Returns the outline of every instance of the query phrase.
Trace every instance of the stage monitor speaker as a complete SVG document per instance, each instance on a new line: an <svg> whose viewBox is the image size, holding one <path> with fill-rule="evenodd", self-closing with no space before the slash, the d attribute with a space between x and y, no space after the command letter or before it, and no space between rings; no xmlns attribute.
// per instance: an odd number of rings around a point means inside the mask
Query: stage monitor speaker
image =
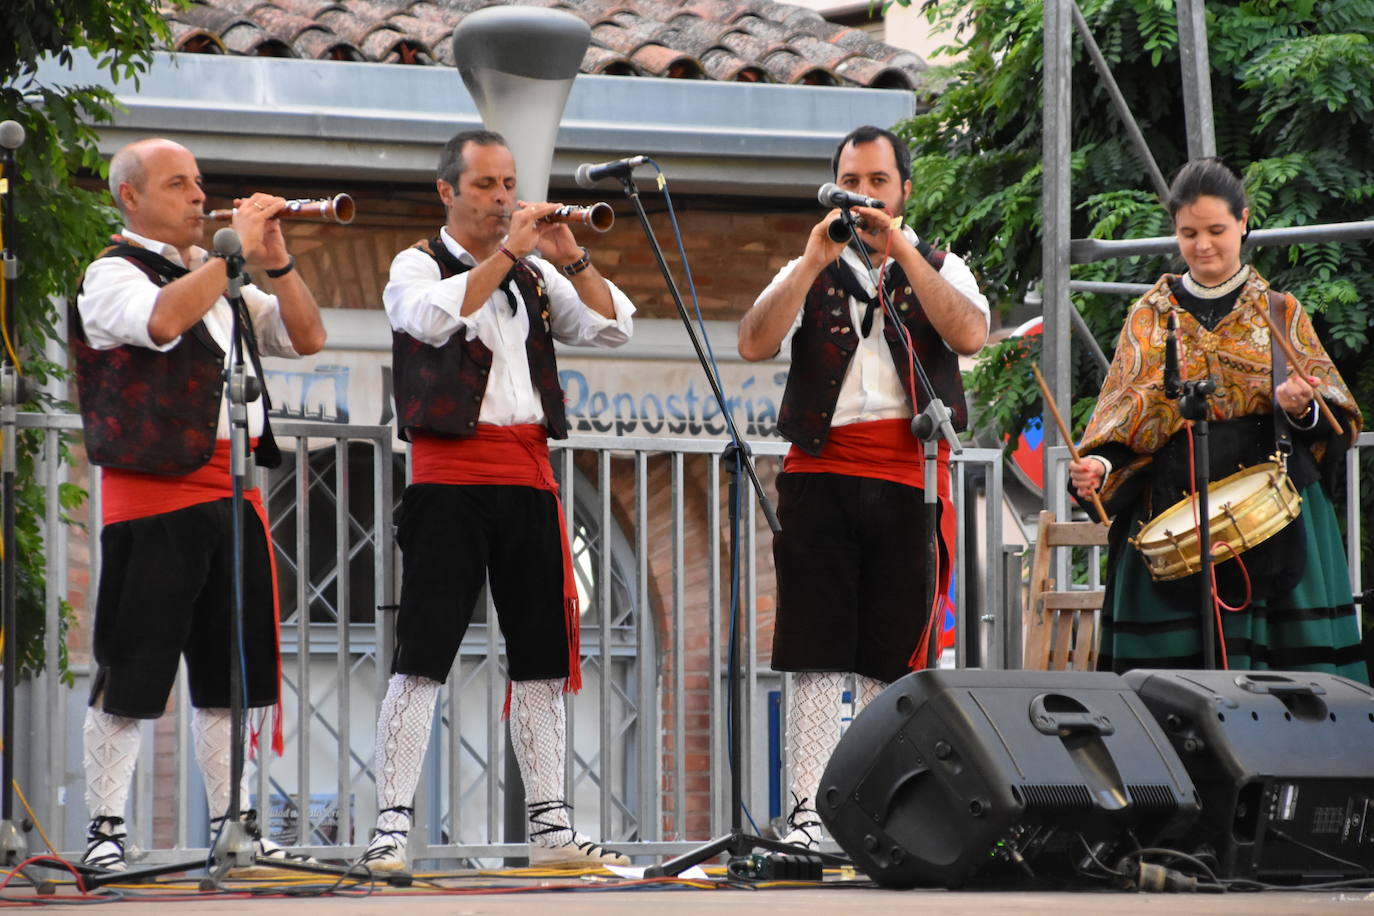
<svg viewBox="0 0 1374 916"><path fill-rule="evenodd" d="M1172 846L1188 852L1216 855L1219 878L1251 878L1271 883L1300 883L1374 876L1374 689L1324 672L1135 670L1124 674L1171 741L1198 790L1203 812L1192 828Z"/></svg>
<svg viewBox="0 0 1374 916"><path fill-rule="evenodd" d="M1116 674L1087 672L936 670L912 673L891 685L853 720L823 773L817 809L830 834L868 876L883 886L1009 884L1076 878L1081 868L1101 874L1125 852L1152 841L1157 834L1181 832L1198 815L1194 785L1160 729L1134 692Z"/></svg>

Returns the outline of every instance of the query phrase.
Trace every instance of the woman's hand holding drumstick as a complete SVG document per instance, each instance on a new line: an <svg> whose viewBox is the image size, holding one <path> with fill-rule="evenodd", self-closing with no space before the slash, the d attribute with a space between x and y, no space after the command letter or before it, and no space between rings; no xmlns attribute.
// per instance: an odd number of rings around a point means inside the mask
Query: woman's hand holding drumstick
<svg viewBox="0 0 1374 916"><path fill-rule="evenodd" d="M1056 405L1037 366L1032 361L1031 368L1042 394L1044 402L1051 414L1063 439L1067 445L1074 462L1082 463L1083 459L1075 446L1070 432L1058 410ZM1096 489L1089 490L1088 496L1099 515L1099 521L1104 524L1110 519Z"/></svg>

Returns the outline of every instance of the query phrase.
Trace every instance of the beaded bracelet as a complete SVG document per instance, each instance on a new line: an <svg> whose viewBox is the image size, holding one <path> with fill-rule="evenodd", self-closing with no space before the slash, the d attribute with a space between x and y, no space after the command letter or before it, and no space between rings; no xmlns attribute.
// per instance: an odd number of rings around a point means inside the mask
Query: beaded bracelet
<svg viewBox="0 0 1374 916"><path fill-rule="evenodd" d="M590 267L591 263L590 255L585 246L582 249L582 255L574 261L560 267L560 269L567 277L572 277L584 271Z"/></svg>

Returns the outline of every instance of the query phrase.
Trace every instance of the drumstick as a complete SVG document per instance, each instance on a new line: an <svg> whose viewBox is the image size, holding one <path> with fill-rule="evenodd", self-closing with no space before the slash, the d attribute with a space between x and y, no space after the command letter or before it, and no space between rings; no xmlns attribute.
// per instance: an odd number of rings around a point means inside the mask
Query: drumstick
<svg viewBox="0 0 1374 916"><path fill-rule="evenodd" d="M1045 406L1050 410L1062 437L1067 445L1072 459L1076 461L1082 461L1081 457L1073 442L1071 434L1058 410L1056 405L1036 364L1032 361L1031 368L1042 394ZM1096 490L1090 492L1090 498L1099 515L1100 522L1105 524L1109 517Z"/></svg>
<svg viewBox="0 0 1374 916"><path fill-rule="evenodd" d="M1271 336L1284 352L1289 364L1289 372L1299 372L1307 376L1302 360L1284 334L1274 327L1265 310L1256 302L1255 312L1270 331ZM1321 413L1328 421L1337 435L1343 435L1343 429L1323 398L1320 391L1314 388L1314 395Z"/></svg>

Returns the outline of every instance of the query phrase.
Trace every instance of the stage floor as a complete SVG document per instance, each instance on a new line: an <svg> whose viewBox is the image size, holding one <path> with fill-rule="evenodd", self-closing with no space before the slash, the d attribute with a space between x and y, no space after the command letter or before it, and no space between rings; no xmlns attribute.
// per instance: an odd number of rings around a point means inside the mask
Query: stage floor
<svg viewBox="0 0 1374 916"><path fill-rule="evenodd" d="M221 893L201 893L193 878L138 885L111 885L99 895L121 898L120 912L131 906L142 912L191 913L269 913L286 906L292 914L334 913L379 914L512 914L551 910L562 916L641 915L651 906L655 916L702 913L741 916L757 914L862 914L868 916L921 912L967 916L1023 916L1028 913L1151 914L1158 916L1215 916L1219 914L1313 914L1374 912L1374 893L1362 890L1326 891L1273 891L1221 894L1145 894L1089 888L1068 891L884 890L830 872L823 884L727 886L717 868L709 881L624 881L604 873L573 874L522 870L418 874L409 888L358 885L325 896L327 884L312 877L229 881ZM63 912L89 907L96 895L82 896L74 884L54 870L39 873L59 882L54 895L38 897L32 889L11 885L0 892L0 906L42 903Z"/></svg>

